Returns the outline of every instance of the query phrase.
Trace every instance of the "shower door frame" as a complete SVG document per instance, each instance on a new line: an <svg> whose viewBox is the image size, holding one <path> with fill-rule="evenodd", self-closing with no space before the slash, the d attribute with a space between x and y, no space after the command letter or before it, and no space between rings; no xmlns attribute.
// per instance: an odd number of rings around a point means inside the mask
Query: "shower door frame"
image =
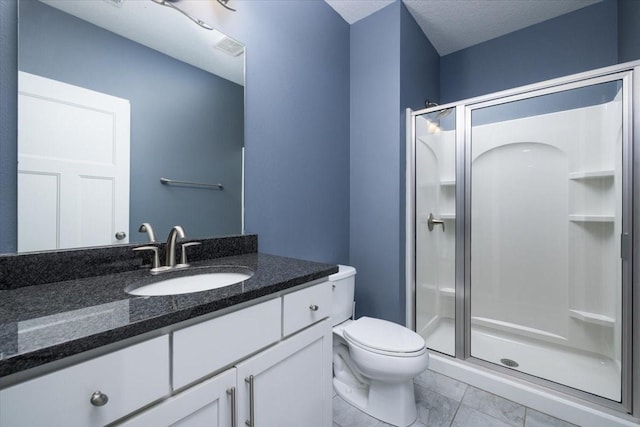
<svg viewBox="0 0 640 427"><path fill-rule="evenodd" d="M455 109L456 178L455 199L456 214L455 229L455 357L443 355L461 362L485 368L597 405L640 418L640 327L633 329L632 325L640 325L640 232L634 233L634 218L640 216L640 149L633 150L633 135L640 135L640 60L585 72L465 100L415 111L407 108L407 196L408 206L406 216L407 245L406 250L407 303L406 320L407 326L416 329L416 212L416 191L415 187L416 167L416 120L418 116L451 108ZM622 323L621 340L621 403L609 399L476 358L471 356L471 280L471 192L466 190L471 188L471 114L473 110L612 81L622 81L622 184L621 265L621 319Z"/></svg>

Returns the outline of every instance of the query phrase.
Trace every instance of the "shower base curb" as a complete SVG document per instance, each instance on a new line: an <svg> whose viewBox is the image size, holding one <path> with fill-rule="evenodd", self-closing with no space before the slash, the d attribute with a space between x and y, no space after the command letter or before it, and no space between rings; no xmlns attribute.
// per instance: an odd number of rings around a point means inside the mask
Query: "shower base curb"
<svg viewBox="0 0 640 427"><path fill-rule="evenodd" d="M585 402L584 403L571 399L560 393L514 378L509 378L468 362L457 360L431 352L430 357L429 368L433 371L497 395L507 399L555 417L585 427L617 426L624 427L638 427L640 421L630 415L616 412L607 408L595 407L593 403Z"/></svg>

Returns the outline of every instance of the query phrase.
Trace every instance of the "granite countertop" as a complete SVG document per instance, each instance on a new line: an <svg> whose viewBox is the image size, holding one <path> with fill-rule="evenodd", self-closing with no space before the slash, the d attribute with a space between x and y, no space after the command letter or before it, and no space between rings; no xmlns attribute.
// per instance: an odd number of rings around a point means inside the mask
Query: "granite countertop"
<svg viewBox="0 0 640 427"><path fill-rule="evenodd" d="M337 266L257 253L249 253L194 262L189 269L153 276L145 269L54 283L23 287L9 290L0 290L0 378L70 356L223 309L328 276L338 271ZM243 282L218 289L179 295L144 297L127 294L124 290L127 286L142 285L179 276L192 274L196 271L219 265L248 267L255 272L252 277Z"/></svg>

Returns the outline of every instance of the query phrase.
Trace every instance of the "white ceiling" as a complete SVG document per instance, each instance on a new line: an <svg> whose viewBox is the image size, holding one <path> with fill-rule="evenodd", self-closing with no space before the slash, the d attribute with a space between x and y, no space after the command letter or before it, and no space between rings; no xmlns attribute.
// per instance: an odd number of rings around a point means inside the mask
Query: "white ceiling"
<svg viewBox="0 0 640 427"><path fill-rule="evenodd" d="M602 1L603 0L402 0L427 37L442 57L456 51L544 21ZM324 0L332 7L350 24L368 16L397 0Z"/></svg>

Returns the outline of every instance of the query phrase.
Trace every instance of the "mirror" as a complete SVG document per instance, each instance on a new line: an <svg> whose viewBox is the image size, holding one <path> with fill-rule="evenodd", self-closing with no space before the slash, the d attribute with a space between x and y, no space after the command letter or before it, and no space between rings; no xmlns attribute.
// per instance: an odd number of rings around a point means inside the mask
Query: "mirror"
<svg viewBox="0 0 640 427"><path fill-rule="evenodd" d="M244 45L218 31L203 28L177 11L148 0L19 0L18 197L18 248L19 252L149 241L147 234L137 232L142 223L150 223L161 242L174 224L182 225L191 239L242 233L244 114ZM215 1L179 0L171 3L194 15L199 7L219 7ZM163 185L161 177L172 181Z"/></svg>

